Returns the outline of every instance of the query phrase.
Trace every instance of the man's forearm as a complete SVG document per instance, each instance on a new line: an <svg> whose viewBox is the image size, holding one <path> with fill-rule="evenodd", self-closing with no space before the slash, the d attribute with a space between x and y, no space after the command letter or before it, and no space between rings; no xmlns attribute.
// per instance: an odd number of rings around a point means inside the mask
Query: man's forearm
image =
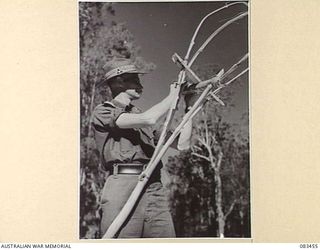
<svg viewBox="0 0 320 250"><path fill-rule="evenodd" d="M167 97L160 102L144 112L139 114L125 113L121 114L117 120L116 123L120 128L130 128L139 127L150 126L155 125L158 120L167 112L171 105L173 100L174 100L174 96L171 92Z"/></svg>
<svg viewBox="0 0 320 250"><path fill-rule="evenodd" d="M171 105L173 101L173 95L169 95L159 103L155 105L143 113L141 114L147 118L148 119L150 120L151 125L153 125L167 112Z"/></svg>
<svg viewBox="0 0 320 250"><path fill-rule="evenodd" d="M182 129L181 132L179 136L177 147L178 150L185 150L189 149L191 144L192 126L192 119L190 119L185 125Z"/></svg>

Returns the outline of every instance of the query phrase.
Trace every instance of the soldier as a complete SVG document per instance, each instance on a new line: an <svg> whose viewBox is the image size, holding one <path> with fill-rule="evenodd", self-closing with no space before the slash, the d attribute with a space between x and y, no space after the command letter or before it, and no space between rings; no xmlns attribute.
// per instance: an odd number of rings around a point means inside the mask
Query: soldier
<svg viewBox="0 0 320 250"><path fill-rule="evenodd" d="M104 67L106 72L105 81L111 91L113 99L97 106L93 113L92 120L96 143L102 158L103 167L110 172L103 189L101 201L102 212L101 227L101 236L105 233L128 199L138 181L138 177L152 156L155 147L154 136L152 128L168 110L174 98L174 91L175 85L171 83L169 94L160 102L144 112L133 106L131 102L140 98L143 87L140 82L139 75L145 73L141 71L128 59L118 58L107 63ZM175 233L171 215L169 211L168 201L161 182L160 171L162 167L161 161L150 178L133 211L117 236L121 238L170 238L175 237ZM179 148L184 149L188 147L192 125L190 121L185 127L180 136Z"/></svg>

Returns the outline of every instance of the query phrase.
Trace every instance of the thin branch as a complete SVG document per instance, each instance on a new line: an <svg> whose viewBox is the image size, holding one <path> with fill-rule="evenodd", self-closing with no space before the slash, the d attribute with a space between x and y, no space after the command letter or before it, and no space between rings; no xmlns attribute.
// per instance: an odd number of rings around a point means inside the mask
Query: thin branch
<svg viewBox="0 0 320 250"><path fill-rule="evenodd" d="M223 156L223 153L221 151L218 153L217 168L220 169L221 169L221 165Z"/></svg>
<svg viewBox="0 0 320 250"><path fill-rule="evenodd" d="M233 210L235 205L238 201L239 200L235 199L230 206L226 214L224 216L225 221L227 218Z"/></svg>
<svg viewBox="0 0 320 250"><path fill-rule="evenodd" d="M216 172L220 169L217 168L216 159L213 155L211 150L210 148L209 155L210 163L215 172Z"/></svg>
<svg viewBox="0 0 320 250"><path fill-rule="evenodd" d="M207 157L197 153L193 152L191 154L198 157L203 159L209 162L210 162L210 159Z"/></svg>
<svg viewBox="0 0 320 250"><path fill-rule="evenodd" d="M199 137L200 138L197 138L198 141L204 146L205 146L209 153L210 149L211 150L209 146L203 139Z"/></svg>
<svg viewBox="0 0 320 250"><path fill-rule="evenodd" d="M202 148L196 145L192 146L197 149L197 150L202 151ZM192 149L193 153L194 151L192 147Z"/></svg>
<svg viewBox="0 0 320 250"><path fill-rule="evenodd" d="M209 133L208 128L207 117L205 117L205 124L204 122L205 126L205 133L206 143L210 148Z"/></svg>
<svg viewBox="0 0 320 250"><path fill-rule="evenodd" d="M197 139L201 144L205 146L206 143L205 142L201 137L198 137Z"/></svg>
<svg viewBox="0 0 320 250"><path fill-rule="evenodd" d="M215 143L216 145L217 142L214 135L211 136L212 139L211 140L210 147L213 147Z"/></svg>

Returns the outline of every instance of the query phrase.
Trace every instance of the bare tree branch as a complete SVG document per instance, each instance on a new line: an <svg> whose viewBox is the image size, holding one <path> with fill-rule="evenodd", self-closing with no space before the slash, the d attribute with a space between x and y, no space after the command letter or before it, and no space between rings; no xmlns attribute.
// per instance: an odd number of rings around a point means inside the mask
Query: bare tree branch
<svg viewBox="0 0 320 250"><path fill-rule="evenodd" d="M196 156L197 157L201 158L209 162L210 162L210 159L207 157L197 153L193 152L192 151L192 155Z"/></svg>
<svg viewBox="0 0 320 250"><path fill-rule="evenodd" d="M196 139L202 144L202 145L206 147L207 151L210 152L211 150L210 146L204 141L206 140L204 140L200 137Z"/></svg>
<svg viewBox="0 0 320 250"><path fill-rule="evenodd" d="M209 135L208 128L207 119L204 120L205 130L205 134L206 142L209 146L210 144L209 139Z"/></svg>
<svg viewBox="0 0 320 250"><path fill-rule="evenodd" d="M227 212L228 213L225 213L224 218L226 221L227 218L233 210L235 205L238 201L238 199L235 199L230 206Z"/></svg>
<svg viewBox="0 0 320 250"><path fill-rule="evenodd" d="M194 149L192 148L195 148L200 151L202 151L201 147L200 147L196 145L195 145L191 148L194 153Z"/></svg>
<svg viewBox="0 0 320 250"><path fill-rule="evenodd" d="M217 164L216 165L218 169L221 169L221 166L223 155L222 151L220 150L219 154L218 152L218 157Z"/></svg>

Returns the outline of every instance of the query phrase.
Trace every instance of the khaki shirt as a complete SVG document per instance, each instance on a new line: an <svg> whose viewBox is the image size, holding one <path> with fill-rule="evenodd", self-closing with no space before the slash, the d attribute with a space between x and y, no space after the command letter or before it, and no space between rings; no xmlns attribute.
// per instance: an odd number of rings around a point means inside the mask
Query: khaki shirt
<svg viewBox="0 0 320 250"><path fill-rule="evenodd" d="M132 105L126 106L114 100L110 102L105 102L97 106L94 111L92 117L92 122L94 130L94 134L96 143L104 164L108 167L117 162L127 163L134 162L140 162L145 163L149 161L153 153L155 145L154 144L154 139L153 130L150 128L133 128L125 129L119 128L116 124L117 118L123 113L140 113L140 110Z"/></svg>

